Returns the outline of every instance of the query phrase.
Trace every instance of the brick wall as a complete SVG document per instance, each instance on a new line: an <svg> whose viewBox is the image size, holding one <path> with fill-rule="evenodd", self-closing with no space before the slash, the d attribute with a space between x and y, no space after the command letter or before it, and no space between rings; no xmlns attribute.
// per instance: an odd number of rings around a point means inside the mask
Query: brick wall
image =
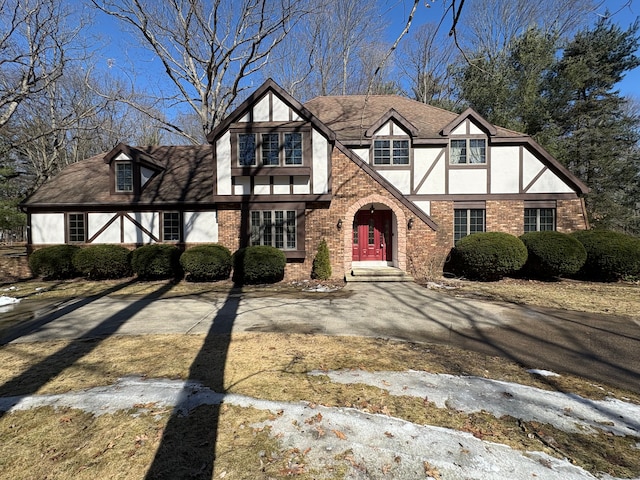
<svg viewBox="0 0 640 480"><path fill-rule="evenodd" d="M583 230L589 228L588 221L585 210L584 199L580 198L581 199L558 200L556 213L557 217L557 231L564 233L569 233L578 230Z"/></svg>

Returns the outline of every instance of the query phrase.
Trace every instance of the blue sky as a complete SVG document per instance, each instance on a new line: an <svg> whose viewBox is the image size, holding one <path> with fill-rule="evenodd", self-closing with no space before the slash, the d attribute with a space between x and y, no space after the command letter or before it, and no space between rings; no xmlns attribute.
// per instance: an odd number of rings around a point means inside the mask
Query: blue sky
<svg viewBox="0 0 640 480"><path fill-rule="evenodd" d="M139 49L133 49L126 37L121 35L119 22L102 14L97 14L94 32L102 37L101 43L104 47L96 58L97 68L102 69L110 62L114 62L114 68L124 71L129 69L127 58L135 60L137 66L142 73L134 80L139 84L143 83L149 88L160 88L164 80L162 70L157 59L154 59L152 54ZM607 9L612 12L617 12L613 19L624 29L628 28L640 14L640 0L600 0L597 13L604 13ZM413 4L413 0L382 0L381 3L392 23L388 31L388 42L393 42L406 23L406 18ZM428 1L433 4L431 8L425 8L426 0L421 0L415 17L411 27L412 32L422 24L432 22L439 22L443 13L443 0ZM640 67L628 73L618 87L624 95L633 97L640 101ZM451 26L450 15L443 23L442 27L446 32ZM127 72L126 76L131 76L131 72Z"/></svg>

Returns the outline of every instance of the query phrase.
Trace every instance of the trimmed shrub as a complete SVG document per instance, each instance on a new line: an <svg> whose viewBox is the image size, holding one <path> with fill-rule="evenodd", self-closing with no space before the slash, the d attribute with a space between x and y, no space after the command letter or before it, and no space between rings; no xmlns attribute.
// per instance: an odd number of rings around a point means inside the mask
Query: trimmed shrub
<svg viewBox="0 0 640 480"><path fill-rule="evenodd" d="M131 251L119 245L100 244L88 246L79 250L73 258L73 264L76 270L85 277L92 279L113 279L126 277L131 275Z"/></svg>
<svg viewBox="0 0 640 480"><path fill-rule="evenodd" d="M180 251L176 246L167 244L151 244L142 246L132 252L131 262L132 270L140 279L147 279L178 278L181 274L180 264L179 263Z"/></svg>
<svg viewBox="0 0 640 480"><path fill-rule="evenodd" d="M323 239L319 245L317 253L313 261L311 277L315 279L326 280L330 278L332 273L329 250L327 245L326 240Z"/></svg>
<svg viewBox="0 0 640 480"><path fill-rule="evenodd" d="M187 249L180 257L180 264L187 275L186 279L189 281L208 281L223 280L228 278L231 272L232 266L232 259L231 252L224 246L217 244L210 244L197 246Z"/></svg>
<svg viewBox="0 0 640 480"><path fill-rule="evenodd" d="M571 234L585 247L587 254L587 259L582 269L578 273L579 277L600 281L614 281L628 277L637 277L640 273L640 239L635 237L612 231L602 230L588 230L584 231L577 231Z"/></svg>
<svg viewBox="0 0 640 480"><path fill-rule="evenodd" d="M28 261L30 269L35 276L42 276L45 280L54 279L63 279L76 277L77 273L73 265L73 256L81 249L78 246L65 244L46 247L36 250L31 254Z"/></svg>
<svg viewBox="0 0 640 480"><path fill-rule="evenodd" d="M238 283L256 284L263 283L274 283L283 279L286 262L286 256L282 251L274 247L268 246L251 246L236 251L233 256L234 271L233 276L233 280Z"/></svg>
<svg viewBox="0 0 640 480"><path fill-rule="evenodd" d="M555 231L540 231L526 233L520 237L527 248L528 258L523 270L524 274L540 278L549 278L573 275L581 269L587 259L587 253L583 245L572 236Z"/></svg>
<svg viewBox="0 0 640 480"><path fill-rule="evenodd" d="M486 233L477 233L466 236L459 240L453 252L457 272L467 278L487 281L498 280L504 276L512 274L519 270L527 261L527 250L523 242L518 238L509 234L498 232L488 232Z"/></svg>

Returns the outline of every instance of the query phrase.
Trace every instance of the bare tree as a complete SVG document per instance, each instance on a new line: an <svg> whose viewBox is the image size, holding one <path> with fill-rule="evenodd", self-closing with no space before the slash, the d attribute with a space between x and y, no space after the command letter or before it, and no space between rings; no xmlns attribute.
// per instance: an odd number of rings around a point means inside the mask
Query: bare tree
<svg viewBox="0 0 640 480"><path fill-rule="evenodd" d="M134 33L137 39L160 60L171 89L162 99L165 106L181 107L185 105L199 116L202 132L197 136L166 118L156 118L170 130L183 136L192 142L199 143L225 115L230 107L248 86L246 79L259 70L268 62L271 52L306 13L306 0L164 0L160 1L130 0L91 0L98 9L118 19ZM129 99L130 105L135 105L135 99Z"/></svg>
<svg viewBox="0 0 640 480"><path fill-rule="evenodd" d="M56 0L0 0L0 128L4 127L23 101L31 96L47 89L61 76L68 58L68 50L82 27L79 23L73 27L69 27L70 12L63 7L63 2Z"/></svg>
<svg viewBox="0 0 640 480"><path fill-rule="evenodd" d="M403 45L403 55L399 56L398 62L403 74L408 80L412 95L414 99L423 103L432 104L439 106L449 106L454 96L454 80L451 65L455 63L457 51L452 41L444 36L442 31L437 24L430 23L419 26Z"/></svg>
<svg viewBox="0 0 640 480"><path fill-rule="evenodd" d="M596 3L592 0L467 0L461 19L466 28L458 31L457 35L460 39L464 50L469 50L475 52L483 52L490 59L502 54L508 50L514 39L529 29L534 27L546 34L551 34L561 37L574 31L587 21L587 14L594 11Z"/></svg>

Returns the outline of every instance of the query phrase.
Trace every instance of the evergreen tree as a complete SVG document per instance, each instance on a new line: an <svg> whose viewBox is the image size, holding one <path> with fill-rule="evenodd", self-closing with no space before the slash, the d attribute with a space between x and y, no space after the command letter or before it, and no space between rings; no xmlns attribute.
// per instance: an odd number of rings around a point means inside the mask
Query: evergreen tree
<svg viewBox="0 0 640 480"><path fill-rule="evenodd" d="M590 220L594 226L618 229L628 229L633 210L639 200L638 185L640 179L639 120L628 108L627 100L614 88L627 72L640 65L640 60L635 54L639 44L637 20L626 32L606 18L600 18L592 29L581 31L565 48L562 56L549 76L545 94L552 120L546 127L548 141L547 148L566 166L587 184L592 190L586 199Z"/></svg>

